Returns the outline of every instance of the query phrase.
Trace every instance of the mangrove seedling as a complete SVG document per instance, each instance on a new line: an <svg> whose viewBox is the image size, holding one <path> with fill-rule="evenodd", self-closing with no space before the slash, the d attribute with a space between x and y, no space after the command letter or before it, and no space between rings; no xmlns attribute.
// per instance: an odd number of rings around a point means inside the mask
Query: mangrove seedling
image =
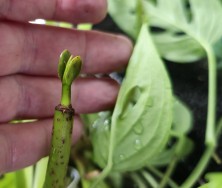
<svg viewBox="0 0 222 188"><path fill-rule="evenodd" d="M80 56L73 57L68 50L64 50L60 56L58 68L58 75L62 83L62 88L61 103L57 106L55 108L51 144L51 148L49 158L44 186L44 188L62 188L66 187L66 177L71 146L71 139L73 124L74 109L72 108L71 101L71 85L73 81L78 75L81 69L82 62Z"/></svg>

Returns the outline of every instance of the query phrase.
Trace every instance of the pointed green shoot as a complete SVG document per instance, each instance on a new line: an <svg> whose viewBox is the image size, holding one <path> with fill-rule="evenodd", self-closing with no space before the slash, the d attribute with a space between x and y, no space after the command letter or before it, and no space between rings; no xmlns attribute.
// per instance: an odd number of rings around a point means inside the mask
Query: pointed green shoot
<svg viewBox="0 0 222 188"><path fill-rule="evenodd" d="M58 66L58 76L62 82L64 72L66 67L66 65L71 55L69 51L67 50L65 50L61 53Z"/></svg>
<svg viewBox="0 0 222 188"><path fill-rule="evenodd" d="M63 75L63 83L69 85L71 85L74 79L76 79L80 72L81 71L82 61L80 57L80 56L73 57L71 56L68 61Z"/></svg>
<svg viewBox="0 0 222 188"><path fill-rule="evenodd" d="M62 82L62 89L61 104L64 106L69 106L71 103L71 85L74 79L76 79L79 74L81 70L82 65L82 61L80 57L80 56L73 57L69 51L67 50L65 50L61 53L58 68L58 75L59 77Z"/></svg>

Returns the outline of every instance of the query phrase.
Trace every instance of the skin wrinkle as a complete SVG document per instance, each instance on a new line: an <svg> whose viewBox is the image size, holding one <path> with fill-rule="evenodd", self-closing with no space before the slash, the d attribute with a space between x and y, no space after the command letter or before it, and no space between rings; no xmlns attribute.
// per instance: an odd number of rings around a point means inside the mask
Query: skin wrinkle
<svg viewBox="0 0 222 188"><path fill-rule="evenodd" d="M2 1L2 3L0 5L0 16L2 20L7 19L7 15L6 17L7 13L8 12L9 12L11 7L10 7L12 0L4 0L6 1Z"/></svg>
<svg viewBox="0 0 222 188"><path fill-rule="evenodd" d="M22 104L23 100L24 102L24 97L26 97L24 94L24 87L21 83L19 79L19 76L15 76L14 78L15 84L16 82L17 89L18 91L16 96L17 100L17 102L16 106L18 107L16 111L15 109L15 113L13 118L12 116L12 119L16 117L18 116L19 108L23 107Z"/></svg>
<svg viewBox="0 0 222 188"><path fill-rule="evenodd" d="M4 153L3 156L5 156L5 164L3 168L0 168L1 169L7 169L7 171L9 171L17 169L21 159L22 158L20 152L19 154L18 145L16 139L14 139L13 135L7 133L10 133L6 131L6 127L3 125L4 126L0 127L0 138L1 136L3 137L3 141L5 141L5 148L3 148ZM7 125L10 126L21 126L19 125ZM26 157L26 154L25 153L22 153L22 155L24 154Z"/></svg>
<svg viewBox="0 0 222 188"><path fill-rule="evenodd" d="M96 5L96 6L95 6L95 3L93 4L95 7L94 8L99 6L99 5L101 6L97 9L99 10L103 10L104 11L100 11L100 16L98 13L98 16L96 20L98 21L96 22L98 22L104 19L107 14L107 1L102 0L98 0L97 4ZM89 16L93 14L93 12L92 13L88 12ZM97 10L94 10L94 11L95 12ZM102 4L106 3L105 4L105 5ZM104 7L106 8L103 8Z"/></svg>
<svg viewBox="0 0 222 188"><path fill-rule="evenodd" d="M0 78L0 87L3 88L6 83L8 87L4 90L2 91L5 91L6 95L3 93L1 97L2 97L2 105L6 105L7 103L11 103L10 104L5 111L5 115L1 116L4 119L1 119L1 122L6 122L11 120L17 117L18 115L19 110L18 109L22 107L22 103L24 100L23 87L23 83L22 85L20 81L19 83L19 77L18 75L16 76L9 76L2 78ZM12 97L12 95L15 96L17 97ZM11 89L12 87L13 89L13 90ZM10 92L11 91L13 92ZM18 108L15 108L16 107Z"/></svg>
<svg viewBox="0 0 222 188"><path fill-rule="evenodd" d="M81 107L81 105L87 103L86 99L90 92L92 99L91 97L90 105L94 107L94 112L100 110L101 108L101 101L106 101L106 108L104 109L103 107L103 110L108 109L112 108L114 103L116 100L117 96L117 92L113 92L116 91L119 89L119 84L116 82L107 78L103 78L103 81L106 81L106 86L107 86L106 90L99 90L99 95L95 95L95 88L99 88L103 87L103 84L100 83L99 79L93 82L89 80L86 79L75 82L77 86L77 90L77 91L80 91L80 89L78 89L79 88L81 84L81 91L82 92L79 92L79 95L78 100L74 100L74 105L76 108L76 112L80 112L78 111ZM84 83L84 82L88 82L91 86L90 88L85 84ZM84 111L89 111L89 107L88 109L84 109ZM91 109L90 113L92 113L93 112Z"/></svg>
<svg viewBox="0 0 222 188"><path fill-rule="evenodd" d="M0 89L0 93L1 103L0 108L5 110L2 110L1 115L0 122L4 122L8 121L12 119L12 117L16 117L17 110L16 106L18 106L19 105L18 100L19 102L20 93L18 90L18 86L13 77L9 76L4 76L6 77L0 77L0 88L4 88L5 89ZM7 108L3 108L6 106L7 106ZM12 87L13 89L13 90L11 89ZM6 105L9 104L11 105Z"/></svg>
<svg viewBox="0 0 222 188"><path fill-rule="evenodd" d="M1 152L0 155L0 162L1 160L0 166L0 176L5 172L1 170L2 169L6 168L9 166L6 164L9 164L9 162L7 162L7 158L4 154L3 156L3 152ZM8 148L6 143L6 139L2 131L0 131L0 136L1 150L3 151L7 151ZM1 129L1 125L0 127Z"/></svg>
<svg viewBox="0 0 222 188"><path fill-rule="evenodd" d="M8 143L10 143L7 145L11 146L11 150L9 146L9 149L11 151L11 155L10 159L11 163L9 163L10 165L9 164L9 169L12 168L13 169L17 163L17 155L18 151L17 153L18 150L16 146L15 141L14 139L11 139L11 143L9 139Z"/></svg>
<svg viewBox="0 0 222 188"><path fill-rule="evenodd" d="M26 130L22 133L21 132L17 130L19 135L22 139L21 134L25 134L23 135L24 140L20 140L19 143L19 145L15 138L13 132L11 135L10 132L9 132L12 127L10 126L17 126L17 129L19 126L23 126L20 124L16 124L18 125L9 125L4 126L0 127L0 138L2 135L4 142L5 140L5 149L4 147L2 151L4 151L3 156L5 156L5 164L3 168L0 168L1 169L7 169L7 171L16 170L20 164L21 160L23 160L24 158L24 162L26 165L27 166L31 164L31 162L27 163L25 160L25 159L29 157L28 153L22 151L26 149L22 143L26 141L29 141L31 137L30 133L29 136L29 137L24 137L26 135L27 136L27 134ZM42 151L44 151L35 156L36 159L32 162L37 162L37 160L39 160L43 154L45 154L44 157L48 153L46 149L42 148ZM49 130L46 130L49 126L43 126L42 129L40 129L42 133L41 135L45 135L46 139L47 142L49 140L47 139ZM39 144L35 144L34 141L31 147L37 148ZM50 141L46 143L42 144L42 146L49 146ZM6 131L7 126L9 127L9 130L8 132ZM28 126L36 126L31 124ZM43 131L43 130L45 130L47 131ZM30 149L30 147L27 148Z"/></svg>
<svg viewBox="0 0 222 188"><path fill-rule="evenodd" d="M21 60L22 62L21 51L23 44L24 41L22 35L21 36L21 31L16 28L15 29L13 25L9 25L5 23L7 22L1 22L0 25L0 29L1 33L0 38L0 46L2 50L0 52L1 59L7 59L7 61L0 64L0 74L1 76L6 75L13 72L13 73L18 70L21 65L20 64ZM12 64L13 64L13 66L9 65ZM12 33L16 33L16 35L14 34ZM14 60L15 58L16 60L16 61Z"/></svg>
<svg viewBox="0 0 222 188"><path fill-rule="evenodd" d="M9 16L6 15L10 15L10 12L12 12L14 0L4 0L6 1L2 4L7 4L6 8L7 7L7 9L5 11L5 13L3 13L3 19L8 20L10 20Z"/></svg>
<svg viewBox="0 0 222 188"><path fill-rule="evenodd" d="M56 17L56 10L59 10L59 7L61 7L61 1L63 0L56 0L54 6L54 12L53 10L52 17L50 18L55 19Z"/></svg>
<svg viewBox="0 0 222 188"><path fill-rule="evenodd" d="M19 96L20 100L18 100L18 104L17 106L19 107L16 112L16 115L18 118L20 113L22 113L23 115L26 110L27 109L31 109L32 103L32 96L30 95L29 94L26 87L22 82L22 79L18 74L15 78L15 80L17 84L19 92L18 91L20 98Z"/></svg>
<svg viewBox="0 0 222 188"><path fill-rule="evenodd" d="M83 39L82 40L83 48L82 48L84 52L87 52L86 49L87 51L87 45L88 47L87 40L86 41L87 37L86 32L84 32L82 33L83 37L82 36ZM82 71L83 70L85 69L85 66L87 66L84 62L85 60L86 62L87 54L88 53L84 53L83 58L82 56L83 63L81 72L80 73L81 75Z"/></svg>
<svg viewBox="0 0 222 188"><path fill-rule="evenodd" d="M43 157L47 156L49 153L50 149L51 137L51 133L52 129L53 121L51 118L49 122L49 119L46 119L41 121L48 121L46 122L51 123L47 126L41 126L42 129L40 129L41 131L42 132L38 134L41 135L41 139L43 136L44 140L43 138L44 141L42 145L43 147L41 148L41 152L37 155L35 160L33 161L36 162ZM36 148L39 147L37 143L35 146ZM35 126L35 128L38 126L34 125L29 125L31 126Z"/></svg>
<svg viewBox="0 0 222 188"><path fill-rule="evenodd" d="M53 11L47 11L48 13L51 12L50 15L45 18L46 19L54 19L57 7L57 1L59 0L54 0L50 2L54 2L53 6L52 3L50 6L52 10ZM40 15L44 15L45 11L45 10L41 8L40 11ZM35 0L34 2L36 2Z"/></svg>
<svg viewBox="0 0 222 188"><path fill-rule="evenodd" d="M15 52L17 51L18 56L16 57L20 57L19 60L21 62L25 61L23 60L28 58L27 57L25 54L25 50L26 50L25 48L27 40L26 37L26 32L24 27L23 26L20 30L19 28L19 37L16 37L16 40L18 40L17 42L17 46L15 47L19 48L19 50L15 50ZM23 68L24 64L20 63L20 66L17 65L17 71L19 74L21 70L22 72L22 66ZM13 29L11 35L14 35ZM14 27L14 26L15 25L11 26ZM18 33L17 34L18 36Z"/></svg>
<svg viewBox="0 0 222 188"><path fill-rule="evenodd" d="M0 168L1 171L1 169L6 169L10 170L14 165L16 161L14 156L15 152L13 151L15 151L14 146L14 141L8 136L6 131L0 127L0 136L1 140L0 138L1 143L2 151L5 151L3 154L3 156L5 156L2 163L4 167ZM4 155L5 152L8 155ZM2 172L0 171L0 175Z"/></svg>
<svg viewBox="0 0 222 188"><path fill-rule="evenodd" d="M83 16L84 14L86 18L87 17L90 15L94 15L92 14L96 11L94 10L95 8L95 4L87 3L85 4L83 5L85 6L80 6L80 9L82 13ZM97 7L99 4L100 3L97 3Z"/></svg>
<svg viewBox="0 0 222 188"><path fill-rule="evenodd" d="M51 3L50 5L48 4L46 5L40 4L36 1L30 0L25 0L20 2L12 0L8 0L10 1L8 4L9 7L6 12L4 17L7 17L8 20L25 21L33 20L39 17L41 16L39 15L44 15L45 20L46 19L50 19L51 17L51 13L52 15L55 11L56 10L52 9L54 7L52 3L56 4L55 0L50 2ZM28 20L24 20L24 17L28 17L29 18ZM23 14L22 16L21 14L22 12ZM19 13L21 13L20 14L16 14ZM49 8L50 6L50 10ZM25 10L27 11L24 11Z"/></svg>
<svg viewBox="0 0 222 188"><path fill-rule="evenodd" d="M23 27L21 27L22 36L25 36L23 37L24 43L24 45L22 47L22 56L23 58L21 59L26 59L25 62L33 62L31 63L21 63L20 66L19 71L18 69L19 73L20 73L28 69L28 67L33 65L34 55L31 56L27 54L30 54L30 50L32 55L33 54L32 51L33 47L31 47L35 44L34 43L33 37L30 36L33 36L29 33L31 33L30 30L25 29L24 25ZM27 61L27 57L32 57L32 59L28 60ZM29 45L32 44L33 44L33 45Z"/></svg>
<svg viewBox="0 0 222 188"><path fill-rule="evenodd" d="M24 48L23 55L24 60L26 57L30 57L30 59L28 61L26 58L26 63L21 63L20 70L21 74L23 72L28 72L28 70L30 70L32 66L36 65L38 63L37 60L38 48L37 43L37 38L36 34L35 34L33 29L28 29L24 27L23 26L24 34L24 45L23 50ZM31 54L33 55L28 55ZM29 63L30 62L32 63Z"/></svg>
<svg viewBox="0 0 222 188"><path fill-rule="evenodd" d="M33 109L40 109L42 108L41 104L38 103L39 100L45 100L40 98L40 99L36 96L33 97L33 92L37 92L36 89L36 87L33 88L30 82L27 83L25 77L21 76L22 75L17 75L16 78L19 90L20 96L19 108L17 110L16 117L23 118L27 118L23 116L26 114L27 114L27 109L30 109L28 110L33 111ZM30 114L28 118L36 118L36 114L33 114L31 117ZM48 93L44 93L46 94L42 94L40 95L48 96ZM47 117L52 117L53 115L53 114L49 116ZM53 95L53 92L50 94ZM44 108L48 108L48 105L47 107ZM48 100L50 100L49 98ZM40 118L39 116L38 118ZM38 90L38 87L37 88Z"/></svg>

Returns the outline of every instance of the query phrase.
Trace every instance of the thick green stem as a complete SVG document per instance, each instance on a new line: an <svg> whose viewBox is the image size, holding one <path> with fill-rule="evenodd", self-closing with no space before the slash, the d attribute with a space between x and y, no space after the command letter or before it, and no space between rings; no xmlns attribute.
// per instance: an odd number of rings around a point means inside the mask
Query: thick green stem
<svg viewBox="0 0 222 188"><path fill-rule="evenodd" d="M218 140L221 134L222 128L222 118L221 118L218 123L216 132L217 140Z"/></svg>
<svg viewBox="0 0 222 188"><path fill-rule="evenodd" d="M154 188L158 187L158 185L157 181L151 174L144 170L141 172L141 173L144 179Z"/></svg>
<svg viewBox="0 0 222 188"><path fill-rule="evenodd" d="M181 187L184 188L188 188L192 187L201 175L206 167L212 156L215 150L217 137L215 129L215 122L216 114L215 116L216 106L216 80L217 76L216 67L216 62L214 54L212 48L208 45L203 45L206 51L208 59L209 78L208 87L208 106L207 119L207 123L205 141L206 149L204 153L193 171L182 185Z"/></svg>
<svg viewBox="0 0 222 188"><path fill-rule="evenodd" d="M73 124L74 109L70 106L69 107L61 105L58 105L55 110L53 126L51 145L51 147L49 159L44 186L44 188L63 188L67 185L65 185L65 181L67 170L70 153L71 145L71 139Z"/></svg>
<svg viewBox="0 0 222 188"><path fill-rule="evenodd" d="M66 106L68 107L71 103L71 86L66 84L62 84L62 90L61 101L61 105Z"/></svg>
<svg viewBox="0 0 222 188"><path fill-rule="evenodd" d="M134 173L132 174L131 175L131 179L135 182L136 186L134 187L144 188L148 187L147 186L143 180L141 180L140 176L138 174Z"/></svg>
<svg viewBox="0 0 222 188"><path fill-rule="evenodd" d="M148 170L158 177L162 179L163 179L164 175L163 173L156 168L155 167L147 166ZM175 182L171 179L169 177L168 181L168 185L172 188L179 188L179 186L175 183L177 182Z"/></svg>
<svg viewBox="0 0 222 188"><path fill-rule="evenodd" d="M214 54L212 49L210 46L206 46L205 48L207 53L208 59L209 80L208 85L208 105L207 120L207 124L206 137L205 141L206 145L212 145L214 148L216 144L216 136L215 125L215 121L216 101L216 80L217 76L216 67L216 62Z"/></svg>
<svg viewBox="0 0 222 188"><path fill-rule="evenodd" d="M203 172L207 166L208 163L211 158L212 155L214 151L214 148L209 146L205 151L198 163L194 170L193 171L189 176L185 182L181 185L181 188L189 188L193 187L193 186Z"/></svg>
<svg viewBox="0 0 222 188"><path fill-rule="evenodd" d="M178 158L175 156L171 161L167 168L167 169L160 183L159 188L163 188L167 186L165 185L167 185L171 175L172 175L173 172L175 168L178 161Z"/></svg>
<svg viewBox="0 0 222 188"><path fill-rule="evenodd" d="M97 188L100 182L104 179L106 178L104 177L108 177L107 176L110 172L112 168L112 165L110 164L108 164L103 170L99 176L93 183L91 187L92 188Z"/></svg>

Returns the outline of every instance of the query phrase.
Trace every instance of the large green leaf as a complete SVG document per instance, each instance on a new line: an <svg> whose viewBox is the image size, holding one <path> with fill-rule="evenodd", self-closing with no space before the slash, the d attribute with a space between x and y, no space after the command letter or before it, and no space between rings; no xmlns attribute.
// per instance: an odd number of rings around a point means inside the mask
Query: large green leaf
<svg viewBox="0 0 222 188"><path fill-rule="evenodd" d="M192 59L198 59L199 50L205 51L208 61L209 74L208 107L207 118L206 143L211 145L215 145L215 117L216 95L216 62L213 47L222 35L222 6L220 0L156 0L156 2L144 0L137 0L143 2L143 12L149 19L151 26L160 27L158 28L164 29L165 38L172 38L168 42L160 40L156 43L159 48L159 52L162 45L165 46L164 55L165 58L170 57L165 54L171 54L172 58L169 59L179 62L191 61ZM179 42L180 45L175 46L174 43L179 35L187 38L186 43L188 40L190 45ZM154 34L154 38L157 38L159 34ZM141 12L136 12L136 14L141 14ZM186 50L191 47L192 50ZM133 10L137 10L135 6ZM115 13L114 18L115 20Z"/></svg>
<svg viewBox="0 0 222 188"><path fill-rule="evenodd" d="M148 16L151 26L161 29L162 32L154 32L153 35L154 39L159 51L164 58L177 62L193 62L205 56L204 48L206 44L212 46L222 37L222 8L220 0L156 0L156 3L146 0L137 0L131 1L130 5L128 5L129 1L121 1L121 7L119 3L120 0L110 0L109 3L110 7L109 12L113 19L117 22L118 26L135 39L137 38L135 27L141 23L138 19L138 14L136 2L141 1L143 2L143 9L146 15Z"/></svg>
<svg viewBox="0 0 222 188"><path fill-rule="evenodd" d="M172 121L172 97L170 81L162 62L158 54L148 31L148 25L144 24L139 35L136 45L128 66L125 79L122 84L112 118L110 144L109 152L110 152L109 160L112 160L113 169L121 171L137 169L141 167L145 164L161 150L166 143L169 134Z"/></svg>
<svg viewBox="0 0 222 188"><path fill-rule="evenodd" d="M101 130L99 126L97 131L94 131L94 138L98 141L94 143L94 149L96 160L102 168L108 163L112 170L117 171L125 171L137 169L148 163L151 159L157 155L166 144L172 122L172 96L171 85L168 76L161 60L155 48L148 30L148 25L144 24L139 35L138 39L128 66L124 80L120 89L116 105L112 116L110 138L108 144L105 140L109 137L104 135L104 131L98 134ZM107 155L109 158L105 159Z"/></svg>
<svg viewBox="0 0 222 188"><path fill-rule="evenodd" d="M213 49L213 47L216 43L222 36L222 5L220 0L161 0L157 0L155 5L148 1L144 1L144 10L151 20L152 24L161 26L162 22L163 23L168 26L165 28L176 36L176 33L179 32L183 33L191 39L196 42L200 44L205 51L207 55L208 60L209 78L208 102L207 123L206 136L205 143L211 147L215 147L215 120L216 98L216 66L215 55ZM190 7L190 16L186 16L188 15L185 10L186 3L189 3ZM178 49L182 47L179 45ZM178 60L181 58L178 56Z"/></svg>

